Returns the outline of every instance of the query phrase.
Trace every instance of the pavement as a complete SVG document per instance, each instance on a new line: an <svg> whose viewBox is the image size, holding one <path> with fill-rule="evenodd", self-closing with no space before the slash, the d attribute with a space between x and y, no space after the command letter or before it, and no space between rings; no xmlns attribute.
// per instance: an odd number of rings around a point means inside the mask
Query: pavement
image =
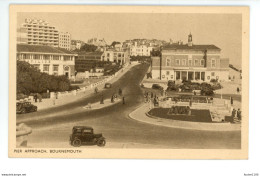
<svg viewBox="0 0 260 176"><path fill-rule="evenodd" d="M94 95L94 89L87 89L84 91L77 92L77 94L75 95L69 95L60 97L57 99L52 98L48 99L42 99L42 102L32 102L32 104L36 105L39 111L40 110L60 106L66 104L77 101L81 99L83 99L92 95L93 93ZM113 83L117 81L119 79L128 71L134 66L138 64L131 64L124 68L123 73L122 71L118 73L119 74L107 82L108 83ZM100 91L104 89L104 85L106 82L103 83L96 86L98 89Z"/></svg>
<svg viewBox="0 0 260 176"><path fill-rule="evenodd" d="M138 108L129 114L129 118L145 123L156 125L173 128L177 128L194 130L213 131L241 131L241 124L232 124L227 122L215 123L211 123L193 122L176 120L166 119L148 115L147 113L151 108L150 102L142 105Z"/></svg>

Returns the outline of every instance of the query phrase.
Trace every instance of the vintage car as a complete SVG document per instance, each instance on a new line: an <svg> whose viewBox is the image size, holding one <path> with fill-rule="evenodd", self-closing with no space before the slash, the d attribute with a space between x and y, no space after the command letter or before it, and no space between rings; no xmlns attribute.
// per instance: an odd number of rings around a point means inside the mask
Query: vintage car
<svg viewBox="0 0 260 176"><path fill-rule="evenodd" d="M158 84L153 84L152 87L152 89L156 89L163 90L163 87Z"/></svg>
<svg viewBox="0 0 260 176"><path fill-rule="evenodd" d="M112 86L112 84L110 83L105 83L104 89L105 88L111 88Z"/></svg>
<svg viewBox="0 0 260 176"><path fill-rule="evenodd" d="M32 104L30 103L32 102L17 102L16 105L16 113L19 114L27 113L32 112L36 112L37 110L37 106L36 106Z"/></svg>
<svg viewBox="0 0 260 176"><path fill-rule="evenodd" d="M82 145L96 145L101 147L105 146L106 142L105 138L101 135L103 134L94 134L94 131L92 127L84 126L74 126L72 130L72 134L70 136L70 144L75 147L78 147Z"/></svg>

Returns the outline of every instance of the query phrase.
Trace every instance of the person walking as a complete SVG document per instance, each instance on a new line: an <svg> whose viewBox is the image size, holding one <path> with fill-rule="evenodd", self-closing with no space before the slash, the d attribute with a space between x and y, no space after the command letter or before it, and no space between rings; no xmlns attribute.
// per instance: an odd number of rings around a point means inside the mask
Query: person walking
<svg viewBox="0 0 260 176"><path fill-rule="evenodd" d="M103 94L101 98L100 104L104 104L104 99Z"/></svg>
<svg viewBox="0 0 260 176"><path fill-rule="evenodd" d="M238 86L237 89L237 94L239 94L240 90Z"/></svg>
<svg viewBox="0 0 260 176"><path fill-rule="evenodd" d="M114 95L112 95L111 99L111 103L114 103Z"/></svg>
<svg viewBox="0 0 260 176"><path fill-rule="evenodd" d="M230 97L230 103L232 107L233 105L233 99L234 98Z"/></svg>
<svg viewBox="0 0 260 176"><path fill-rule="evenodd" d="M37 94L39 101L40 102L42 102L42 98L41 94Z"/></svg>
<svg viewBox="0 0 260 176"><path fill-rule="evenodd" d="M234 108L232 111L232 120L234 123L234 119L236 114L236 110Z"/></svg>
<svg viewBox="0 0 260 176"><path fill-rule="evenodd" d="M122 101L123 105L125 105L125 98L124 95Z"/></svg>
<svg viewBox="0 0 260 176"><path fill-rule="evenodd" d="M37 94L35 94L34 97L35 102L37 102Z"/></svg>
<svg viewBox="0 0 260 176"><path fill-rule="evenodd" d="M237 116L238 120L241 120L241 112L239 108L237 111Z"/></svg>

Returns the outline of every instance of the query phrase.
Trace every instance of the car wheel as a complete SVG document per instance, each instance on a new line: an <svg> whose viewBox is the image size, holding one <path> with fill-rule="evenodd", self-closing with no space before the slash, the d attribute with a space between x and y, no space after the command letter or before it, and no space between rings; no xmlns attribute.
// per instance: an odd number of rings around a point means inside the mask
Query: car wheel
<svg viewBox="0 0 260 176"><path fill-rule="evenodd" d="M100 147L101 147L105 146L106 142L104 139L100 139L97 141L97 145Z"/></svg>
<svg viewBox="0 0 260 176"><path fill-rule="evenodd" d="M81 140L77 139L74 139L72 143L72 144L74 147L78 147L81 146Z"/></svg>

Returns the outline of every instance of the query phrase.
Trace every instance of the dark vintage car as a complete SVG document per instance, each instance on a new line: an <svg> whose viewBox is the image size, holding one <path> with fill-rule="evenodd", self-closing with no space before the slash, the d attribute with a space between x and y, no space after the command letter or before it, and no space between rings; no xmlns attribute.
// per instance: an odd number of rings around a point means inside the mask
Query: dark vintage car
<svg viewBox="0 0 260 176"><path fill-rule="evenodd" d="M72 134L70 136L70 144L75 147L78 147L82 145L96 145L101 147L105 146L106 142L105 138L101 135L103 134L94 134L94 131L92 127L82 126L74 126L72 130Z"/></svg>
<svg viewBox="0 0 260 176"><path fill-rule="evenodd" d="M37 110L37 106L36 106L32 104L30 103L32 102L17 102L16 105L16 113L19 114L34 112L38 111Z"/></svg>
<svg viewBox="0 0 260 176"><path fill-rule="evenodd" d="M104 89L105 88L111 88L112 86L112 84L110 83L105 83Z"/></svg>
<svg viewBox="0 0 260 176"><path fill-rule="evenodd" d="M158 84L153 84L152 87L152 89L156 89L163 90L163 87Z"/></svg>

